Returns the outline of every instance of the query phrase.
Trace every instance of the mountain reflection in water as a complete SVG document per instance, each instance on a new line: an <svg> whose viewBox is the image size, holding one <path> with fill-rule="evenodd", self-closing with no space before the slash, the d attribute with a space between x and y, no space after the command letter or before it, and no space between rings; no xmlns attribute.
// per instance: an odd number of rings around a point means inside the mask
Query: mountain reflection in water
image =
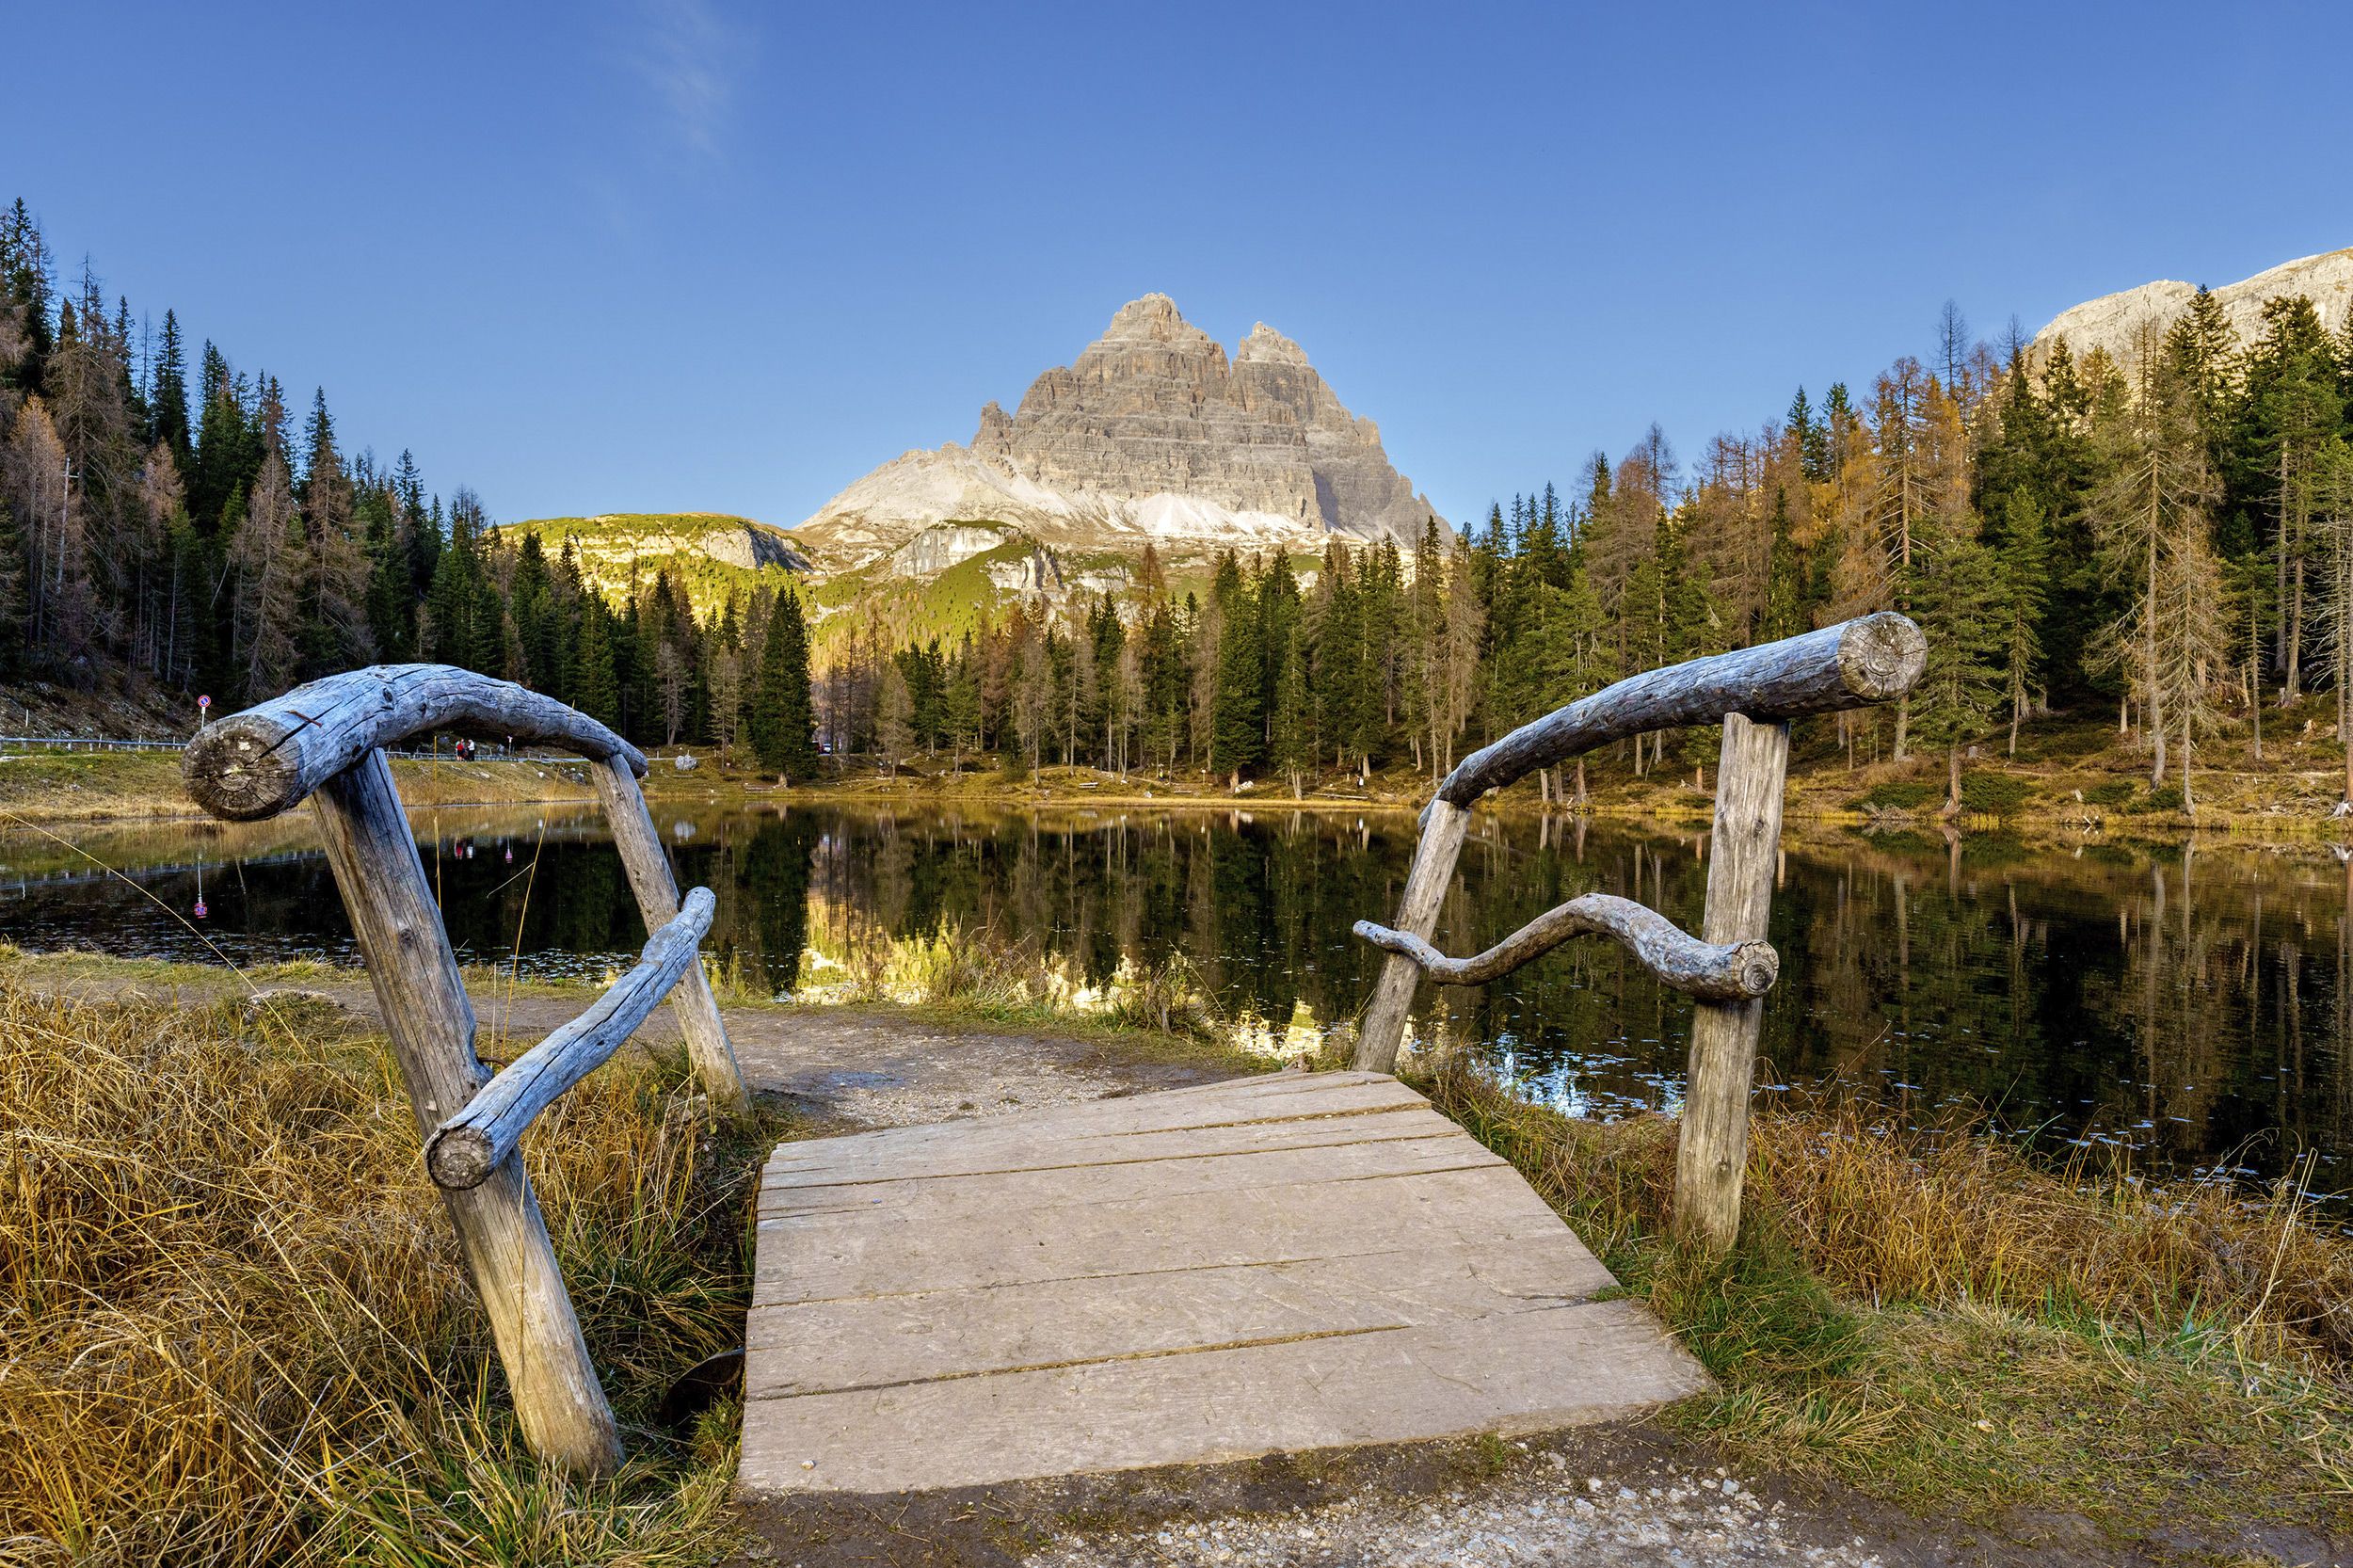
<svg viewBox="0 0 2353 1568"><path fill-rule="evenodd" d="M1975 1106L2050 1146L2111 1146L2150 1169L2273 1176L2313 1150L2319 1188L2352 1188L2353 1111L2342 1058L2353 992L2353 872L2324 845L2146 846L1992 835L1880 834L1799 826L1785 841L1770 932L1783 965L1764 1015L1768 1081L1795 1089L1842 1083L1919 1118ZM1096 986L1121 966L1185 955L1225 1013L1321 1030L1351 1016L1366 995L1379 956L1349 933L1353 920L1392 912L1414 848L1411 816L1269 808L1017 812L959 808L680 809L656 805L684 882L715 889L712 957L756 989L789 991L861 944L957 923L1032 942ZM0 937L24 947L214 961L191 926L235 962L352 955L344 916L305 814L241 827L192 823L67 831L84 856L37 835L0 838ZM1587 939L1485 990L1425 992L1418 1030L1473 1044L1526 1094L1589 1116L1676 1107L1691 1004L1661 990L1609 944ZM597 816L526 810L419 813L416 824L454 939L470 963L519 959L525 974L597 977L632 961L644 934ZM1705 834L1629 824L1480 817L1440 921L1438 945L1455 953L1486 946L1557 902L1591 889L1637 897L1696 930L1705 888Z"/></svg>

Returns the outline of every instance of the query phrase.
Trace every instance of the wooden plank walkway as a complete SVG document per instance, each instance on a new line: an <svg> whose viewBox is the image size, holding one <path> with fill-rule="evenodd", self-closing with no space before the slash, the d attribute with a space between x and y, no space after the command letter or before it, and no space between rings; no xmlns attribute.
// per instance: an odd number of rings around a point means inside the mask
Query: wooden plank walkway
<svg viewBox="0 0 2353 1568"><path fill-rule="evenodd" d="M1558 1428L1633 1415L1700 1389L1705 1377L1637 1303L1592 1300L1612 1278L1511 1167L1385 1074L1278 1075L1043 1111L782 1144L762 1176L740 1486L746 1495L915 1491L1355 1445Z"/></svg>

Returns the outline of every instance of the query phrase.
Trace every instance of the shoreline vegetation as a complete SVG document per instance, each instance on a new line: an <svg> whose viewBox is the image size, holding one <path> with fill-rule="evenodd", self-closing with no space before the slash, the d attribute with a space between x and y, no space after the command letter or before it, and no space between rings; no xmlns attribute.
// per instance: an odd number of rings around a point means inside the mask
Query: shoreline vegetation
<svg viewBox="0 0 2353 1568"><path fill-rule="evenodd" d="M737 1435L732 1403L665 1420L663 1397L700 1357L741 1340L755 1176L772 1144L830 1129L770 1099L739 1122L716 1121L670 1051L626 1052L563 1103L525 1146L591 1346L631 1433L632 1461L612 1482L583 1486L539 1469L522 1448L452 1240L423 1174L386 1045L371 1022L302 988L354 976L313 965L257 972L258 999L200 968L9 954L0 965L0 1119L24 1178L0 1192L0 1319L12 1356L0 1377L0 1537L56 1543L58 1561L485 1560L687 1564L723 1562L745 1544L727 1500ZM2010 1141L1962 1125L1909 1130L1834 1099L1759 1110L1742 1242L1721 1263L1681 1247L1665 1223L1676 1126L1661 1116L1583 1122L1517 1100L1458 1056L1417 1059L1408 1080L1513 1165L1709 1368L1718 1387L1666 1413L1660 1425L1697 1457L1854 1487L1941 1533L1958 1528L2018 1543L2063 1519L2082 1541L2163 1561L2299 1560L2353 1531L2353 1242L2320 1224L2294 1181L2255 1194L2192 1181L2163 1187L2035 1160ZM1145 980L1124 1010L1057 992L1015 953L948 933L934 944L901 943L838 986L839 1004L993 1030L1079 1031L1106 1050L1253 1066L1177 973Z"/></svg>
<svg viewBox="0 0 2353 1568"><path fill-rule="evenodd" d="M2342 782L2332 702L2314 700L2279 713L2260 764L2241 746L2208 745L2199 756L2193 809L2178 787L2150 785L2145 749L2108 720L2078 719L2026 731L2015 759L1986 748L1960 764L1957 811L1947 808L1956 786L1944 755L1848 761L1826 732L1793 757L1785 814L1792 819L1916 826L1953 824L1966 830L2053 825L2164 838L2212 828L2300 837L2339 832ZM654 803L888 805L924 801L993 804L1016 809L1059 807L1418 811L1434 784L1426 774L1403 770L1302 776L1297 793L1287 777L1250 779L1189 770L1169 775L1005 762L995 757L917 756L893 767L870 758L823 760L820 777L805 782L762 771L741 750L725 761L710 748L669 748L657 753L644 788ZM0 751L0 825L200 817L181 784L179 752ZM1637 777L1624 760L1603 754L1589 760L1581 800L1574 766L1484 798L1480 810L1675 822L1705 821L1713 813L1713 751L1680 771L1656 769ZM574 760L488 756L472 760L400 759L392 766L411 809L595 802L585 770Z"/></svg>

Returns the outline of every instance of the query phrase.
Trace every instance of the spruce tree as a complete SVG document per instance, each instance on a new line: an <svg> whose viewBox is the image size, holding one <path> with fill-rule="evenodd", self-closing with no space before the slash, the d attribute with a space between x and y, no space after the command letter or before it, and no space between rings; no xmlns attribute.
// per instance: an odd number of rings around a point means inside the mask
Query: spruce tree
<svg viewBox="0 0 2353 1568"><path fill-rule="evenodd" d="M2049 595L2049 537L2042 506L2031 494L2017 489L2007 495L1993 544L1998 568L1997 595L1992 605L2000 630L2000 660L2004 670L2009 718L2008 754L2014 757L2023 715L2038 681L2038 668L2042 653L2041 632Z"/></svg>
<svg viewBox="0 0 2353 1568"><path fill-rule="evenodd" d="M184 471L193 456L193 436L185 372L184 350L175 312L167 309L158 342L148 397L154 437L169 447L176 464Z"/></svg>
<svg viewBox="0 0 2353 1568"><path fill-rule="evenodd" d="M817 767L807 628L796 592L789 586L779 592L768 620L751 715L751 743L762 766L790 780L813 778Z"/></svg>
<svg viewBox="0 0 2353 1568"><path fill-rule="evenodd" d="M1221 618L1215 651L1214 693L1209 751L1209 766L1238 782L1243 770L1263 760L1265 736L1265 662L1261 632L1259 597L1245 584L1237 556L1230 549L1221 557L1213 583L1213 601Z"/></svg>

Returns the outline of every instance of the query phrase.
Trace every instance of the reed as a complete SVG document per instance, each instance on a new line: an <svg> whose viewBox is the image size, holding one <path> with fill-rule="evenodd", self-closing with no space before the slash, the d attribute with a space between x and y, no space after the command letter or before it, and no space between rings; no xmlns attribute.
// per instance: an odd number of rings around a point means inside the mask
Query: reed
<svg viewBox="0 0 2353 1568"><path fill-rule="evenodd" d="M725 1548L733 1426L722 1411L690 1433L655 1430L654 1408L672 1380L703 1356L739 1341L747 1290L746 1215L759 1160L779 1128L753 1120L715 1125L679 1062L626 1053L545 1115L524 1146L586 1336L631 1441L632 1461L609 1482L574 1484L532 1461L515 1430L482 1316L416 1148L413 1125L382 1040L350 1032L330 1009L60 1002L0 983L0 1561L164 1565L293 1561L674 1563L706 1560Z"/></svg>
<svg viewBox="0 0 2353 1568"><path fill-rule="evenodd" d="M1742 1238L1723 1258L1678 1241L1671 1224L1677 1124L1650 1114L1609 1124L1572 1118L1514 1097L1461 1057L1440 1057L1416 1086L1529 1178L1633 1292L1646 1300L1719 1379L1717 1392L1672 1412L1670 1422L1713 1439L1748 1463L1825 1471L1910 1507L1989 1512L2018 1507L2078 1510L2122 1535L2162 1536L2187 1508L2230 1520L2288 1516L2345 1528L2353 1467L2353 1237L2322 1223L2296 1181L2258 1194L2200 1181L2163 1186L2078 1165L2055 1167L1978 1126L1908 1128L1861 1102L1827 1101L1763 1109L1753 1116ZM2185 1493L2178 1478L2194 1470L2205 1489Z"/></svg>

